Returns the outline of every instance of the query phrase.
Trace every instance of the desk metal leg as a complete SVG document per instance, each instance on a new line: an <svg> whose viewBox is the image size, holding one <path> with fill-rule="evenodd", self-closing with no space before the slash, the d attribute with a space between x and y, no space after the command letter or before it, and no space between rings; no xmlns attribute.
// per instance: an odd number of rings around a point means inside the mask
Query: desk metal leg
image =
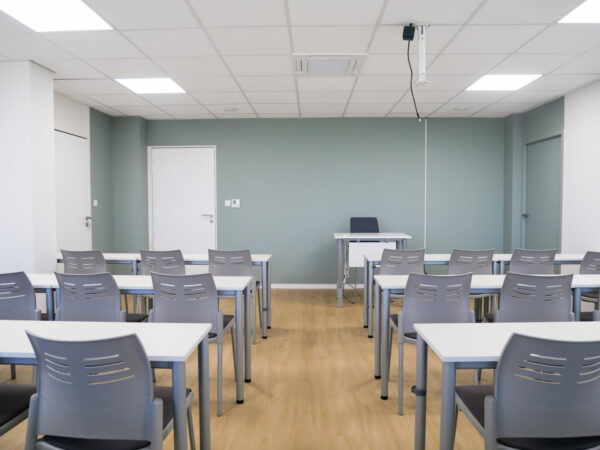
<svg viewBox="0 0 600 450"><path fill-rule="evenodd" d="M210 400L209 377L209 360L208 337L204 337L198 348L198 358L199 406L199 418L200 440L200 446L201 450L209 450L211 445L210 440Z"/></svg>
<svg viewBox="0 0 600 450"><path fill-rule="evenodd" d="M574 288L573 304L575 320L578 321L580 320L581 310L581 288Z"/></svg>
<svg viewBox="0 0 600 450"><path fill-rule="evenodd" d="M417 337L417 360L416 383L414 392L416 396L415 427L415 442L414 446L415 450L425 450L426 422L426 407L427 375L428 351L428 345L419 334Z"/></svg>
<svg viewBox="0 0 600 450"><path fill-rule="evenodd" d="M176 450L183 450L187 449L187 438L186 415L186 397L185 362L178 362L173 363L172 376L173 397L174 417L174 446Z"/></svg>
<svg viewBox="0 0 600 450"><path fill-rule="evenodd" d="M388 399L389 364L388 357L388 347L390 343L388 339L389 331L390 301L389 302L390 292L388 289L384 289L383 294L381 310L380 328L381 332L380 334L381 346L380 354L381 374L381 399Z"/></svg>
<svg viewBox="0 0 600 450"><path fill-rule="evenodd" d="M363 312L363 328L368 328L368 293L369 287L368 289L369 284L368 283L369 277L368 275L370 263L365 258L364 269L364 297L363 301L364 305Z"/></svg>
<svg viewBox="0 0 600 450"><path fill-rule="evenodd" d="M500 274L504 274L505 272L505 262L503 261L499 261L500 270Z"/></svg>
<svg viewBox="0 0 600 450"><path fill-rule="evenodd" d="M246 288L245 292L244 317L245 321L244 332L244 342L245 350L244 348L245 364L245 382L251 382L251 318L252 314L251 299L250 289Z"/></svg>
<svg viewBox="0 0 600 450"><path fill-rule="evenodd" d="M272 308L271 297L271 282L272 284L271 275L271 262L269 261L265 264L267 264L267 295L268 301L267 324L267 328L271 330L271 312Z"/></svg>
<svg viewBox="0 0 600 450"><path fill-rule="evenodd" d="M441 419L440 434L440 450L451 450L454 446L454 422L455 418L454 414L455 406L456 367L454 363L443 363L442 393Z"/></svg>
<svg viewBox="0 0 600 450"><path fill-rule="evenodd" d="M407 241L407 239L402 239L401 241L402 249L406 249Z"/></svg>
<svg viewBox="0 0 600 450"><path fill-rule="evenodd" d="M368 296L368 337L371 338L373 337L373 280L375 265L369 262L369 274L367 282Z"/></svg>
<svg viewBox="0 0 600 450"><path fill-rule="evenodd" d="M267 292L268 292L267 281L268 283L267 268L267 263L263 263L261 266L261 272L262 294L262 308L260 312L261 316L262 330L262 335L263 339L267 339L267 315L270 311L270 307Z"/></svg>
<svg viewBox="0 0 600 450"><path fill-rule="evenodd" d="M47 288L46 291L46 303L48 318L48 320L54 320L54 296L53 289L51 288Z"/></svg>
<svg viewBox="0 0 600 450"><path fill-rule="evenodd" d="M244 325L243 316L243 302L242 297L244 293L241 291L236 291L235 302L235 323L236 331L235 329L236 349L236 365L235 369L236 387L236 397L237 403L243 403L244 401L243 363L243 323Z"/></svg>
<svg viewBox="0 0 600 450"><path fill-rule="evenodd" d="M342 239L338 239L337 242L338 247L337 256L337 293L338 307L343 307L343 294L344 272L344 266L343 268L344 260L344 242Z"/></svg>
<svg viewBox="0 0 600 450"><path fill-rule="evenodd" d="M374 332L375 340L374 338L375 368L375 379L381 379L381 335L380 331L381 313L380 311L381 307L381 292L379 286L375 286L375 305Z"/></svg>

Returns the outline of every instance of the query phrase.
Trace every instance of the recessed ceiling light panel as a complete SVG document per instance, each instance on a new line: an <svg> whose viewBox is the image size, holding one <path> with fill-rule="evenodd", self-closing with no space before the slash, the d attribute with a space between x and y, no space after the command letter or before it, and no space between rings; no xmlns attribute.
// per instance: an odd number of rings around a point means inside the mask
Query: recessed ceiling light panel
<svg viewBox="0 0 600 450"><path fill-rule="evenodd" d="M76 31L103 30L109 30L113 28L99 16L88 6L80 0L0 0L0 10L37 32Z"/></svg>
<svg viewBox="0 0 600 450"><path fill-rule="evenodd" d="M560 20L559 23L600 23L600 0L586 0Z"/></svg>
<svg viewBox="0 0 600 450"><path fill-rule="evenodd" d="M184 93L185 91L176 83L170 78L132 78L130 79L116 79L116 81L134 92L139 94Z"/></svg>
<svg viewBox="0 0 600 450"><path fill-rule="evenodd" d="M468 91L514 91L519 89L542 76L539 74L526 74L524 75L485 75L478 80L466 89Z"/></svg>

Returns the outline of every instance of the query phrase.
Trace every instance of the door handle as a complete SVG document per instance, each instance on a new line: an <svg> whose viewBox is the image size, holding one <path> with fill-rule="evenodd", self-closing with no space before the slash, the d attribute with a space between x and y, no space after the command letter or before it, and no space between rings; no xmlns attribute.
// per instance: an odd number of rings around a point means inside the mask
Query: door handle
<svg viewBox="0 0 600 450"><path fill-rule="evenodd" d="M522 216L523 217L527 219L529 217L529 213L523 213Z"/></svg>
<svg viewBox="0 0 600 450"><path fill-rule="evenodd" d="M85 216L85 227L89 229L91 229L92 221L92 217L90 216Z"/></svg>
<svg viewBox="0 0 600 450"><path fill-rule="evenodd" d="M201 217L208 218L210 223L214 223L214 215L212 214L202 214Z"/></svg>

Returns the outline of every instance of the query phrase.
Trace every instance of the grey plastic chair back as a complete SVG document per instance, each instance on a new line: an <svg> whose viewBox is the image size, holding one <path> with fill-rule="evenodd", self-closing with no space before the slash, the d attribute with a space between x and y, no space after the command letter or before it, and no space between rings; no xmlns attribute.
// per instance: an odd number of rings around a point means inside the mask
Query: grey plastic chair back
<svg viewBox="0 0 600 450"><path fill-rule="evenodd" d="M404 333L414 333L414 323L467 323L472 321L472 314L470 310L470 299L469 294L472 274L454 275L425 275L411 273L408 278L405 291L403 309Z"/></svg>
<svg viewBox="0 0 600 450"><path fill-rule="evenodd" d="M120 292L112 274L106 273L87 275L77 275L56 273L60 290L58 298L57 320L70 321L125 321L126 312L121 310Z"/></svg>
<svg viewBox="0 0 600 450"><path fill-rule="evenodd" d="M36 311L36 302L34 289L27 275L23 272L0 274L0 320L39 320L39 311Z"/></svg>
<svg viewBox="0 0 600 450"><path fill-rule="evenodd" d="M494 250L470 250L454 249L452 252L450 257L448 270L449 274L460 274L469 273L481 275L489 275L493 273L493 260Z"/></svg>
<svg viewBox="0 0 600 450"><path fill-rule="evenodd" d="M586 252L582 261L580 265L580 274L600 274L600 252L595 252L589 251Z"/></svg>
<svg viewBox="0 0 600 450"><path fill-rule="evenodd" d="M384 249L382 254L380 272L381 275L407 275L411 273L424 274L424 263L425 249L411 250L402 250Z"/></svg>
<svg viewBox="0 0 600 450"><path fill-rule="evenodd" d="M140 250L141 258L141 264L140 271L141 275L149 275L153 272L165 274L185 275L185 262L181 250L163 251Z"/></svg>
<svg viewBox="0 0 600 450"><path fill-rule="evenodd" d="M214 250L208 249L209 259L209 272L214 276L253 276L251 254L249 250L231 251Z"/></svg>
<svg viewBox="0 0 600 450"><path fill-rule="evenodd" d="M553 438L587 436L598 436L598 419L600 412L600 341L590 342L567 342L543 339L514 334L507 343L499 359L496 371L495 392L495 424L497 437L536 437Z"/></svg>
<svg viewBox="0 0 600 450"><path fill-rule="evenodd" d="M554 276L526 275L515 273L508 273L505 277L500 295L500 305L495 314L495 321L502 322L518 322L569 321L574 319L571 310L571 293L572 275L558 275Z"/></svg>
<svg viewBox="0 0 600 450"><path fill-rule="evenodd" d="M378 219L375 217L350 217L350 233L379 233Z"/></svg>
<svg viewBox="0 0 600 450"><path fill-rule="evenodd" d="M515 249L512 254L510 262L510 272L536 275L547 274L549 275L554 274L554 261L556 253L556 250L541 250Z"/></svg>
<svg viewBox="0 0 600 450"><path fill-rule="evenodd" d="M97 250L85 251L75 251L61 250L64 267L64 273L71 274L88 274L103 273L107 272L107 267L105 259L101 251Z"/></svg>
<svg viewBox="0 0 600 450"><path fill-rule="evenodd" d="M166 322L185 323L196 322L213 324L212 332L216 333L220 331L219 312L217 290L211 274L184 275L170 275L151 273L154 290L154 305L150 315L150 320L154 322Z"/></svg>
<svg viewBox="0 0 600 450"><path fill-rule="evenodd" d="M154 434L152 377L148 360L142 345L136 335L130 335L98 341L52 341L27 332L38 361L39 378L35 406L30 412L29 423L35 430L28 430L28 434L40 434L89 439L122 439L155 442ZM162 442L162 419L159 425Z"/></svg>

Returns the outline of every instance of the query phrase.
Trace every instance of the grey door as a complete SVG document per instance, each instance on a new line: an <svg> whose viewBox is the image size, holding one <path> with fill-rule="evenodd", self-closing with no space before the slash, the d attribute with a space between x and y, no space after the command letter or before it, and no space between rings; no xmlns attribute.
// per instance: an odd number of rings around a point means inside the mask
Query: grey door
<svg viewBox="0 0 600 450"><path fill-rule="evenodd" d="M526 145L525 209L524 219L525 227L525 248L534 249L560 249L561 215L562 181L562 139L561 136Z"/></svg>

